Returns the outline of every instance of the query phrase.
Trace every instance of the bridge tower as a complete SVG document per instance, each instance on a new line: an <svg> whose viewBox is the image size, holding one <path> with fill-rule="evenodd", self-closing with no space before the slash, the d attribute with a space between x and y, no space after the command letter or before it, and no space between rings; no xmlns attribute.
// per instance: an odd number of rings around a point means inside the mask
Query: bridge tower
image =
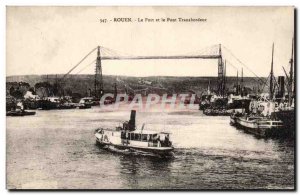
<svg viewBox="0 0 300 195"><path fill-rule="evenodd" d="M98 46L97 54L96 65L95 71L94 86L94 94L96 98L102 98L100 97L104 94L103 87L103 83L102 72L101 59L100 50L100 46Z"/></svg>
<svg viewBox="0 0 300 195"><path fill-rule="evenodd" d="M219 50L218 67L218 74L217 89L217 93L218 95L223 96L224 94L224 65L222 57L221 44L219 44Z"/></svg>

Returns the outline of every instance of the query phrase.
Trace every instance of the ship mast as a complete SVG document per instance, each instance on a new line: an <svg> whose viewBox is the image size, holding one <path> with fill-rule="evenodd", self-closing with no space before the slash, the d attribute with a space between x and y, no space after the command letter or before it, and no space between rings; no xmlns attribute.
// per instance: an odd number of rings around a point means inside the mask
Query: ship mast
<svg viewBox="0 0 300 195"><path fill-rule="evenodd" d="M238 75L238 70L237 70L236 83L236 95L239 95L239 88Z"/></svg>
<svg viewBox="0 0 300 195"><path fill-rule="evenodd" d="M292 40L292 52L290 62L290 73L289 86L289 90L288 94L289 98L288 102L289 100L289 105L293 104L292 103L292 97L290 96L294 95L295 91L295 88L294 89L293 91L293 75L294 77L293 73L294 75L293 70L293 61L294 61L293 59L294 55L293 57L294 51L294 37ZM294 84L294 88L295 86Z"/></svg>
<svg viewBox="0 0 300 195"><path fill-rule="evenodd" d="M223 84L224 82L223 91L223 98L226 92L226 61L225 59L224 66L224 79Z"/></svg>
<svg viewBox="0 0 300 195"><path fill-rule="evenodd" d="M273 98L274 93L273 88L273 79L274 75L273 70L273 62L274 48L274 44L273 42L272 49L272 58L271 65L270 80L270 100L274 99Z"/></svg>
<svg viewBox="0 0 300 195"><path fill-rule="evenodd" d="M243 87L244 89L243 84L244 80L243 79L243 69L242 67L241 74L241 96L245 95L244 94L244 90Z"/></svg>

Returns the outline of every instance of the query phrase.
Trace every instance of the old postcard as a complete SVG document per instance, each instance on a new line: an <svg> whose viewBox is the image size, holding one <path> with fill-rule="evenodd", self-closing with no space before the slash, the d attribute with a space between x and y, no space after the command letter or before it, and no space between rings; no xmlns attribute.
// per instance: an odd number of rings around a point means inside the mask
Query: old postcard
<svg viewBox="0 0 300 195"><path fill-rule="evenodd" d="M40 6L7 6L6 11L6 154L6 189L69 189L154 190L295 190L295 85L294 32L295 8L287 6L277 7L152 7Z"/></svg>

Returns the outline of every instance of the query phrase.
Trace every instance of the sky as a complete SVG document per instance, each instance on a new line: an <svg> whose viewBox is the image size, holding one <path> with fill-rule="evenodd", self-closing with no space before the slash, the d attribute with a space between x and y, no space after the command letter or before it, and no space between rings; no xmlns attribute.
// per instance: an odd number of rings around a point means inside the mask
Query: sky
<svg viewBox="0 0 300 195"><path fill-rule="evenodd" d="M104 56L109 55L108 50L121 55L140 56L147 56L158 55L162 56L177 55L196 55L213 53L219 44L221 44L223 57L227 62L227 75L234 76L243 68L244 76L254 76L253 72L259 76L268 76L271 64L272 44L275 43L274 58L274 71L276 76L283 75L282 65L289 71L288 65L291 54L292 41L294 29L294 7L50 7L13 7L7 6L6 49L6 70L7 76L16 75L49 74L65 74L83 58L86 54L99 45L103 48L100 53ZM217 76L217 59L201 59L185 60L134 60L102 61L103 75L152 76ZM74 70L71 74L94 74L95 68L93 62L96 57L96 52L94 52ZM149 18L157 19L166 18L204 18L207 22L137 22L138 18L144 19ZM133 22L113 22L114 18L125 18L131 18ZM245 66L241 65L231 54L237 57ZM107 19L107 23L101 23L99 19Z"/></svg>

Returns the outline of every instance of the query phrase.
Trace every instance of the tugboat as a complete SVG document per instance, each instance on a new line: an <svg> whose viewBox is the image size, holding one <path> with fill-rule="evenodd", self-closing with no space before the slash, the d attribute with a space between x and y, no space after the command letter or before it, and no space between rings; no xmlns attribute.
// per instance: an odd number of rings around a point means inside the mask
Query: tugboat
<svg viewBox="0 0 300 195"><path fill-rule="evenodd" d="M123 126L116 127L116 129L96 129L95 131L96 143L102 146L111 147L116 149L142 153L153 154L161 156L169 156L174 149L170 140L169 133L163 132L149 131L143 130L143 127L137 130L135 125L135 121L136 111L132 109L131 113L130 120L123 123Z"/></svg>

